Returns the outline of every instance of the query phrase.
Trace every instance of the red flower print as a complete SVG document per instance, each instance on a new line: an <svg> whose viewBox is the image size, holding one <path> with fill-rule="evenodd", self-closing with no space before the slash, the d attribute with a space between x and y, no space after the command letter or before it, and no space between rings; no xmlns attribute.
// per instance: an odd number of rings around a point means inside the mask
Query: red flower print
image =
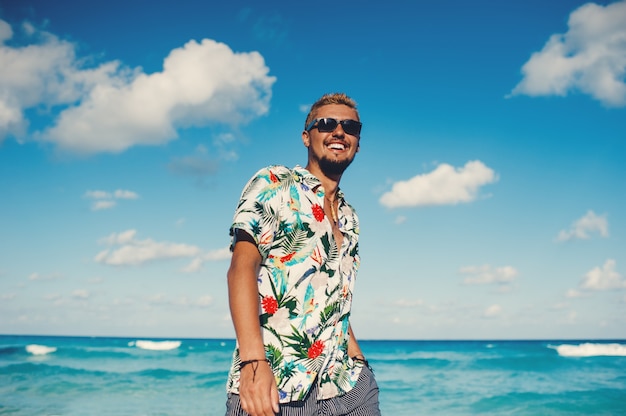
<svg viewBox="0 0 626 416"><path fill-rule="evenodd" d="M322 207L318 204L314 204L312 207L313 214L315 218L318 222L322 222L324 219L325 215Z"/></svg>
<svg viewBox="0 0 626 416"><path fill-rule="evenodd" d="M278 304L277 300L273 297L271 296L267 296L262 299L262 304L263 310L267 313L271 315L275 314L278 309Z"/></svg>
<svg viewBox="0 0 626 416"><path fill-rule="evenodd" d="M270 173L270 179L272 183L276 183L278 182L278 178L276 177L272 171L268 172Z"/></svg>
<svg viewBox="0 0 626 416"><path fill-rule="evenodd" d="M319 340L314 342L312 346L308 349L307 354L309 359L314 359L321 355L323 351L324 347L324 342Z"/></svg>

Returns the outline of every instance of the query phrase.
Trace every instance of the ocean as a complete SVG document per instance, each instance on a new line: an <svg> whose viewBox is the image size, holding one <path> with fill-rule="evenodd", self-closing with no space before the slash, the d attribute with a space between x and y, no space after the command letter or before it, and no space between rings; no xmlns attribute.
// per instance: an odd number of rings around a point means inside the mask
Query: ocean
<svg viewBox="0 0 626 416"><path fill-rule="evenodd" d="M626 415L626 340L600 341L359 341L373 368L380 388L381 411L384 415ZM223 415L225 411L225 382L235 341L216 339L153 339L86 337L0 336L0 415L134 415Z"/></svg>

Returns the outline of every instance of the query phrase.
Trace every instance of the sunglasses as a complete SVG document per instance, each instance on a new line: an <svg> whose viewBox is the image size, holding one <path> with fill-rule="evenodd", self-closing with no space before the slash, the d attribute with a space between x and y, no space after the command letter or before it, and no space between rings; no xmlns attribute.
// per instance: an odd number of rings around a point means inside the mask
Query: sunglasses
<svg viewBox="0 0 626 416"><path fill-rule="evenodd" d="M307 132L314 128L317 128L319 132L333 132L337 127L340 123L345 133L354 136L359 136L362 127L362 123L358 121L349 119L340 121L333 118L318 118L320 119L315 119L310 122L305 129Z"/></svg>

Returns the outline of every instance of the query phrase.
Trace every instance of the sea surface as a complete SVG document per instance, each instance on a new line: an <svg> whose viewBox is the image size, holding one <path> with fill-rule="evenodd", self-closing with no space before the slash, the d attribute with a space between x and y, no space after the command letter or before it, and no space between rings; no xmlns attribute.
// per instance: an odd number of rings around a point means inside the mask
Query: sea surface
<svg viewBox="0 0 626 416"><path fill-rule="evenodd" d="M587 340L573 341L360 341L361 346L375 372L380 389L382 415L626 415L626 340L600 341ZM223 415L225 411L225 385L234 341L217 339L160 339L13 336L0 336L0 415Z"/></svg>

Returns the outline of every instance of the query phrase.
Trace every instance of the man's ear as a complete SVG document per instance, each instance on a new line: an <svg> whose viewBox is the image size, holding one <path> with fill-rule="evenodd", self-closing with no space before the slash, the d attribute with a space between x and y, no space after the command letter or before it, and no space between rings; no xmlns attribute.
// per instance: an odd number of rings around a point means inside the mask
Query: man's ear
<svg viewBox="0 0 626 416"><path fill-rule="evenodd" d="M310 139L309 132L308 132L305 130L303 130L302 135L302 140L304 145L308 148L310 144Z"/></svg>

